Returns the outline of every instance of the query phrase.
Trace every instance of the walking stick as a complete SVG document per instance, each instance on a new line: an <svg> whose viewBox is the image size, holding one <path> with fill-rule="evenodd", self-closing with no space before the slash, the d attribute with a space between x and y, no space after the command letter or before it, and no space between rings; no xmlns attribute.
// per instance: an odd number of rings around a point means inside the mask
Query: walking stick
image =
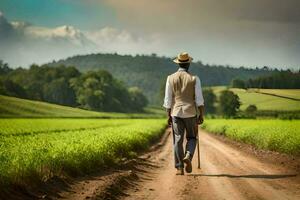
<svg viewBox="0 0 300 200"><path fill-rule="evenodd" d="M171 127L171 132L173 140L173 146L175 143L175 139L173 127L172 122L169 126Z"/></svg>
<svg viewBox="0 0 300 200"><path fill-rule="evenodd" d="M201 168L200 163L200 148L199 143L200 141L199 140L198 125L197 123L196 125L195 129L196 127L197 139L197 148L198 162L198 169L200 169Z"/></svg>

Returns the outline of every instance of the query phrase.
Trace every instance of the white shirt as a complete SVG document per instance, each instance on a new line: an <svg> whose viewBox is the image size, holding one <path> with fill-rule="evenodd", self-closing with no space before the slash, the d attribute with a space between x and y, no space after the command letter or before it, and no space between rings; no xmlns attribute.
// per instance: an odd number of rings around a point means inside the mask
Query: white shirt
<svg viewBox="0 0 300 200"><path fill-rule="evenodd" d="M204 100L202 92L201 83L201 82L198 76L195 76L196 81L195 86L195 102L197 106L198 107L204 105ZM172 89L169 81L169 77L168 76L166 83L165 91L165 95L163 107L165 107L167 109L171 109L172 103L173 90ZM186 69L179 68L179 71L184 70Z"/></svg>

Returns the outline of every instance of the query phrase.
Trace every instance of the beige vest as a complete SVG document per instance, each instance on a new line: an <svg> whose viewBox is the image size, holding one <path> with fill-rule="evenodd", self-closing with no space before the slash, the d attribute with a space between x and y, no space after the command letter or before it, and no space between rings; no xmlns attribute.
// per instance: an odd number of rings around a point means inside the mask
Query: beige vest
<svg viewBox="0 0 300 200"><path fill-rule="evenodd" d="M192 117L196 115L195 94L195 86L196 80L194 76L185 71L178 71L173 74L169 76L170 85L173 90L173 97L172 101L173 103L171 109L171 115L179 117L184 118Z"/></svg>

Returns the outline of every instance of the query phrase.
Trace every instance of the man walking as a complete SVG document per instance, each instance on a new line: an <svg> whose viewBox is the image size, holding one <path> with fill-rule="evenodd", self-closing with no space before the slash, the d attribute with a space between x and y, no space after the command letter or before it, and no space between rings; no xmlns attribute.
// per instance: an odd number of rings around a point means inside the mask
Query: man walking
<svg viewBox="0 0 300 200"><path fill-rule="evenodd" d="M174 145L175 167L177 170L176 175L184 175L184 163L185 165L185 170L188 174L192 172L192 159L197 143L197 134L196 128L198 125L203 123L204 106L204 101L202 93L201 84L199 77L193 75L188 72L192 58L185 52L180 54L173 61L179 65L179 69L173 74L168 76L166 83L164 103L163 105L166 109L169 117L168 121L169 125L172 125L174 140ZM187 144L184 152L183 145L184 131L186 131Z"/></svg>

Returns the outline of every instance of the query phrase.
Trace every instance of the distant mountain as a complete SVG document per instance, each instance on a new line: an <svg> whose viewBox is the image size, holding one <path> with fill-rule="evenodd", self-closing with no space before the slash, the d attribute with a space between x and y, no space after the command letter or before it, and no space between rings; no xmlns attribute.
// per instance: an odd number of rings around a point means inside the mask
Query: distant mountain
<svg viewBox="0 0 300 200"><path fill-rule="evenodd" d="M91 54L87 55L80 55L57 61L49 64L55 66L61 65L74 66L81 71L104 69L112 73L114 77L118 78L124 82L129 86L137 86L141 88L152 104L157 104L161 105L162 101L159 95L161 87L165 84L165 80L168 75L174 73L177 69L176 64L172 62L172 59L164 57L158 57L154 54L150 55L139 55L133 56L129 55L107 54ZM205 65L200 62L196 62L191 65L190 72L199 76L203 87L209 86L228 85L233 78L246 79L269 74L275 71L267 68L262 68L250 69L242 67L236 68L225 66Z"/></svg>

